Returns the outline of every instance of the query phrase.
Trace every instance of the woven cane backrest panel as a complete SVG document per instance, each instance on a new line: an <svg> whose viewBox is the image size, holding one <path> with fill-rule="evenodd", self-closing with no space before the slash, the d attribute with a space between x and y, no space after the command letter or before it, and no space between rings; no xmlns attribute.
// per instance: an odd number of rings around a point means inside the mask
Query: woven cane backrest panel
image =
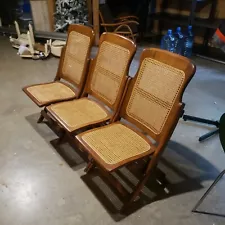
<svg viewBox="0 0 225 225"><path fill-rule="evenodd" d="M140 70L128 103L126 110L127 115L149 129L150 130L157 135L161 133L176 99L179 95L182 86L185 80L185 73L182 71L168 65L155 60L150 58L145 58L142 63Z"/></svg>
<svg viewBox="0 0 225 225"><path fill-rule="evenodd" d="M70 81L74 82L75 84L79 85L81 81L86 59L87 61L87 56L90 44L90 37L87 36L82 34L75 31L71 31L69 35L66 48L64 61L62 69L62 77L67 80Z"/></svg>
<svg viewBox="0 0 225 225"><path fill-rule="evenodd" d="M93 73L90 87L91 91L95 93L98 96L104 99L108 104L113 105L117 98L120 87L126 72L127 65L129 61L130 55L130 51L127 49L118 45L114 44L104 41L101 45L99 51L95 67Z"/></svg>

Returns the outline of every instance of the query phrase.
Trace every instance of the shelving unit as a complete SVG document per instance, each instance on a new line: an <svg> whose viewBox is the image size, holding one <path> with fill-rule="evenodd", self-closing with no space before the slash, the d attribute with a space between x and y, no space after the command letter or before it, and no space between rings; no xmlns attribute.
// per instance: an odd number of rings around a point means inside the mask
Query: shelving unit
<svg viewBox="0 0 225 225"><path fill-rule="evenodd" d="M150 18L156 20L168 21L168 19L170 23L184 25L186 26L190 24L189 21L189 16L177 15L170 14L165 12L161 13L154 13L150 15ZM192 24L194 26L198 27L202 27L212 29L216 29L219 25L220 24L220 20L219 19L215 19L213 20L209 19L195 18L195 19Z"/></svg>
<svg viewBox="0 0 225 225"><path fill-rule="evenodd" d="M169 0L163 0L162 3L161 12L153 12L149 14L149 17L150 21L159 21L159 27L158 25L159 34L162 35L162 33L163 27L166 21L169 24L174 24L178 26L186 26L191 25L195 28L204 28L204 40L202 45L198 45L194 47L194 52L198 53L199 54L206 54L206 56L208 51L209 53L209 45L208 47L209 40L214 31L217 29L220 24L220 19L216 19L215 15L216 11L217 4L217 0L184 0L181 2L189 2L190 4L189 16L186 16L178 14L172 14L165 11L168 7ZM208 18L200 18L196 17L196 8L199 4L209 4L211 5ZM156 5L156 1L157 0L152 0L155 1L152 5Z"/></svg>

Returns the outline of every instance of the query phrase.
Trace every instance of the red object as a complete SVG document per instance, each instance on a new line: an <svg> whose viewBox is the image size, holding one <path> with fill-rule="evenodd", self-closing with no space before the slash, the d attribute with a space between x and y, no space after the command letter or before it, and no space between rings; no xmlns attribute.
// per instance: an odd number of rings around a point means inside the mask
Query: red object
<svg viewBox="0 0 225 225"><path fill-rule="evenodd" d="M217 28L216 32L217 36L221 39L221 41L225 42L225 35L221 32L219 28Z"/></svg>

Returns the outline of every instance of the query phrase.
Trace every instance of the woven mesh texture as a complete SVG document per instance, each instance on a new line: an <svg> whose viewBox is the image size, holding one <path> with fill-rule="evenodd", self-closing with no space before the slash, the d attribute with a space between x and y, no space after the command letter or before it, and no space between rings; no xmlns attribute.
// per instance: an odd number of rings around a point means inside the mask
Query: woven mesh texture
<svg viewBox="0 0 225 225"><path fill-rule="evenodd" d="M72 31L69 35L69 36L66 49L64 61L62 69L62 77L69 80L74 82L75 84L79 85L81 80L87 55L90 43L90 37L74 31Z"/></svg>
<svg viewBox="0 0 225 225"><path fill-rule="evenodd" d="M54 116L64 123L66 127L67 130L72 131L88 125L107 120L109 116L105 110L94 101L92 101L86 98L82 98L75 100L61 103L52 105L46 108L50 111L50 112L54 114Z"/></svg>
<svg viewBox="0 0 225 225"><path fill-rule="evenodd" d="M106 41L101 44L96 64L91 83L91 90L102 98L110 104L112 105L115 103L121 84L122 80L124 76L127 64L129 60L130 54L129 50L118 45L113 44Z"/></svg>
<svg viewBox="0 0 225 225"><path fill-rule="evenodd" d="M150 145L140 136L132 130L125 126L117 123L112 125L106 126L93 131L88 132L82 135L82 139L92 148L105 163L110 164L116 164L124 160L137 156L146 152L150 150Z"/></svg>
<svg viewBox="0 0 225 225"><path fill-rule="evenodd" d="M42 104L44 104L58 100L62 100L75 97L75 94L70 88L63 84L58 82L53 82L55 83L41 84L29 87L27 89L28 92Z"/></svg>
<svg viewBox="0 0 225 225"><path fill-rule="evenodd" d="M126 111L127 115L128 115L132 118L148 128L155 134L160 134L177 97L185 78L184 72L168 65L155 60L150 58L146 58L142 63L138 76L137 80L134 86Z"/></svg>

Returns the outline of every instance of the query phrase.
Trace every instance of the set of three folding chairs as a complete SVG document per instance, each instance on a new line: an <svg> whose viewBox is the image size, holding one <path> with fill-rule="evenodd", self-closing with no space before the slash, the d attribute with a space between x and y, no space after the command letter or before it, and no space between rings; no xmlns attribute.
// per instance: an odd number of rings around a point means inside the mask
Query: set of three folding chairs
<svg viewBox="0 0 225 225"><path fill-rule="evenodd" d="M97 167L126 199L123 209L136 199L148 179L156 168L160 157L176 126L183 111L184 105L182 98L185 88L195 73L195 67L187 58L162 50L153 48L144 50L141 55L139 68L134 78L129 77L129 68L137 47L131 40L113 33L105 33L101 35L98 52L94 59L90 59L90 55L94 34L91 28L80 25L69 25L67 43L62 52L58 69L54 82L33 85L23 88L24 92L40 107L44 107L39 118L38 123L42 122L44 118L53 122L62 131L59 140L69 136L80 149L88 153L88 162L85 171L88 172ZM121 184L111 173L128 164L133 163L141 159L145 159L145 169L137 185L131 194Z"/></svg>

